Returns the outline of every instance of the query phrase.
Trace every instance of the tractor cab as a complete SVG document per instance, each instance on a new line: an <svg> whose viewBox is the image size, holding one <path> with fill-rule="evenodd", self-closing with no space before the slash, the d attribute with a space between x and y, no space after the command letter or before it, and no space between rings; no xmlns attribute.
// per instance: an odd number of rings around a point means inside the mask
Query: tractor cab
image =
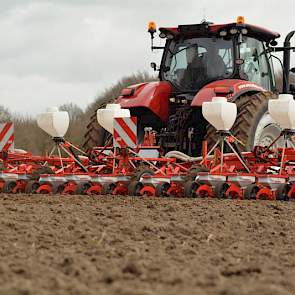
<svg viewBox="0 0 295 295"><path fill-rule="evenodd" d="M236 23L220 25L215 25L211 23L205 22L195 25L181 25L176 28L160 28L160 32L159 36L166 39L166 43L161 63L159 76L161 81L168 81L172 86L175 92L196 94L203 87L212 81L228 79L238 79L250 81L259 85L266 90L272 91L275 87L275 83L273 67L268 48L271 43L274 44L276 38L280 37L280 34L251 25L245 24L243 17L239 17Z"/></svg>
<svg viewBox="0 0 295 295"><path fill-rule="evenodd" d="M216 129L206 121L202 114L202 103L211 101L216 96L225 98L237 105L237 118L231 130L233 134L238 140L239 148L248 151L258 145L266 146L280 136L281 128L273 120L268 112L268 101L277 97L278 93L276 87L272 62L273 58L272 52L283 52L282 71L283 93L289 93L294 87L289 87L289 73L295 73L295 68L290 68L290 54L295 48L291 46L291 39L295 34L295 30L286 35L283 47L278 47L276 40L280 34L257 26L246 24L243 17L238 17L236 22L225 24L214 24L205 21L199 24L189 25L180 25L174 28L167 27L159 29L159 37L166 40L165 46L154 46L153 41L157 30L154 22L149 23L148 31L151 35L152 50L159 49L163 50L161 63L159 69L155 63L151 63L153 69L159 71L159 80L132 85L122 90L121 95L115 100L120 107L129 110L131 115L137 118L138 132L138 142L142 141L145 127L152 128L156 133L157 144L166 152L173 150L180 151L190 155L200 155L203 141L206 140L210 148L216 141ZM88 124L91 128L86 137L91 141L98 129L95 123ZM98 138L102 141L104 137L100 135Z"/></svg>

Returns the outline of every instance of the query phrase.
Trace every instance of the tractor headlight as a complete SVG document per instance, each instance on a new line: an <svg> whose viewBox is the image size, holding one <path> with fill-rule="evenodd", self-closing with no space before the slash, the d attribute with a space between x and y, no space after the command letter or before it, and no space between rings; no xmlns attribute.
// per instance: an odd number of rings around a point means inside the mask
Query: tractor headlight
<svg viewBox="0 0 295 295"><path fill-rule="evenodd" d="M243 28L241 31L242 34L245 35L249 32L248 31L246 28Z"/></svg>
<svg viewBox="0 0 295 295"><path fill-rule="evenodd" d="M236 28L232 28L231 30L230 28L230 32L233 36L234 35L238 33L238 29Z"/></svg>
<svg viewBox="0 0 295 295"><path fill-rule="evenodd" d="M160 38L166 38L168 36L163 32L162 31L159 35Z"/></svg>

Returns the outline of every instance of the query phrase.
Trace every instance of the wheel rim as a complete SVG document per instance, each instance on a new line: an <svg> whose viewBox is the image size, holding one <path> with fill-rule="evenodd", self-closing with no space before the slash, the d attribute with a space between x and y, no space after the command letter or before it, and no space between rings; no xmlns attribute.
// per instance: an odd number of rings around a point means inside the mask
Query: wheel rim
<svg viewBox="0 0 295 295"><path fill-rule="evenodd" d="M278 124L276 124L274 120L273 120L268 112L266 112L261 118L257 125L254 137L254 146L259 146L257 145L264 146L269 146L280 134L282 129L280 128ZM283 143L281 139L274 144L274 147L282 147Z"/></svg>

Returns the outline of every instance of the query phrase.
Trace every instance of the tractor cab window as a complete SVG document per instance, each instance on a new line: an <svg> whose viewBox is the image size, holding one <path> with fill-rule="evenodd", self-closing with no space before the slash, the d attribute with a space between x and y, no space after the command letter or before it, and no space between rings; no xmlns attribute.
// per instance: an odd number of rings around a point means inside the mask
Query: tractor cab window
<svg viewBox="0 0 295 295"><path fill-rule="evenodd" d="M170 81L178 90L190 90L194 91L199 89L206 84L214 80L229 78L233 73L233 44L232 40L226 40L219 38L193 38L175 42L176 41L172 41L165 60L165 69L163 75L164 80Z"/></svg>
<svg viewBox="0 0 295 295"><path fill-rule="evenodd" d="M244 42L240 44L240 58L244 60L244 62L241 68L242 73L245 77L245 79L258 84L268 90L271 89L272 78L271 74L270 65L267 57L265 53L265 49L263 43L256 39L249 37L244 37Z"/></svg>

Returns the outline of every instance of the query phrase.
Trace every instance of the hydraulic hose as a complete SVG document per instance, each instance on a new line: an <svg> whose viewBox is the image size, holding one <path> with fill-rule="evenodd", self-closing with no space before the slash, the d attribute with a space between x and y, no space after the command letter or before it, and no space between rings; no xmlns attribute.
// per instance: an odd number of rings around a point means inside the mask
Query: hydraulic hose
<svg viewBox="0 0 295 295"><path fill-rule="evenodd" d="M192 157L186 154L179 151L170 151L163 156L166 158L175 158L182 161L187 162L191 162L200 161L204 158L202 157ZM224 156L230 156L235 155L234 153L224 153ZM209 155L211 156L207 156L207 159L211 159L215 156L213 155Z"/></svg>
<svg viewBox="0 0 295 295"><path fill-rule="evenodd" d="M167 158L175 158L182 161L187 162L191 162L198 161L202 160L202 157L193 157L186 155L186 154L179 151L171 151L167 153L166 153L164 157Z"/></svg>

